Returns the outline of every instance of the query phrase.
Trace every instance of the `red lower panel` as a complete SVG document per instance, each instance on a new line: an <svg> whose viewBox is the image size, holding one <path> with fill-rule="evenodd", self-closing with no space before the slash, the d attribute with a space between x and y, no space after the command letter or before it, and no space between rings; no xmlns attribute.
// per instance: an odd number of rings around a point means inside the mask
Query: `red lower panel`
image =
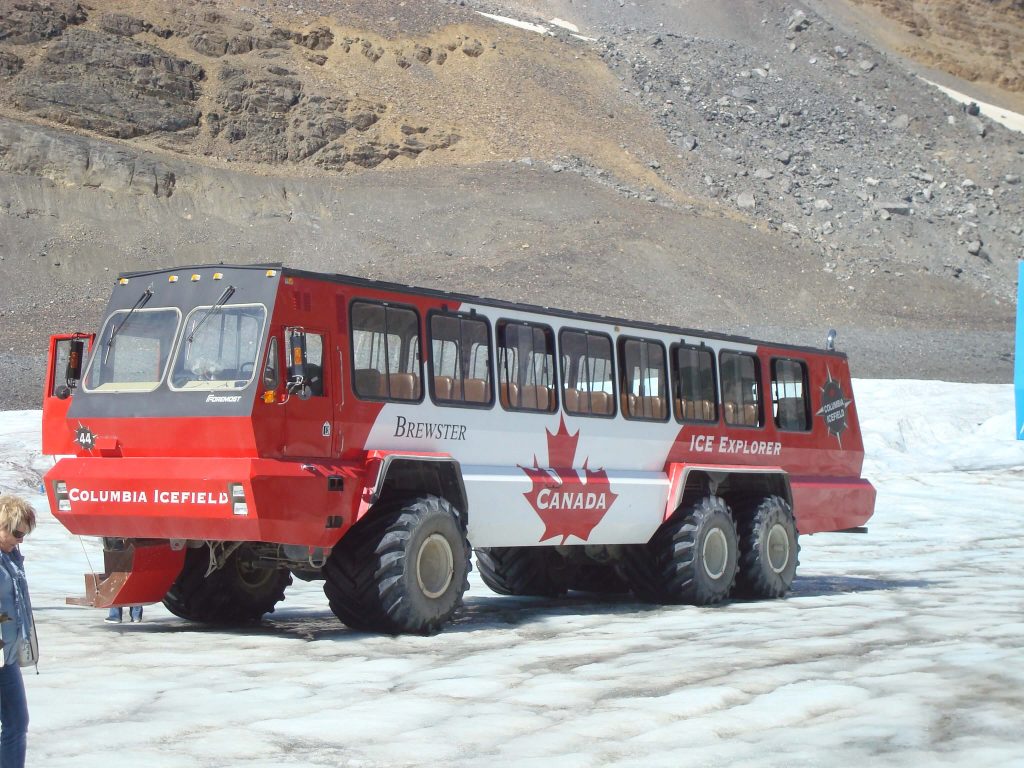
<svg viewBox="0 0 1024 768"><path fill-rule="evenodd" d="M261 541L331 547L350 524L352 498L360 489L360 469L353 465L327 465L265 459L144 458L75 457L63 459L45 475L47 492L53 513L73 534L138 539L195 539ZM247 510L237 512L230 491L234 483L243 486ZM65 484L67 509L60 510L57 497L57 482ZM343 490L329 490L328 476L341 477Z"/></svg>
<svg viewBox="0 0 1024 768"><path fill-rule="evenodd" d="M857 478L814 478L790 477L798 531L801 535L842 530L864 525L873 514L876 489L866 480Z"/></svg>

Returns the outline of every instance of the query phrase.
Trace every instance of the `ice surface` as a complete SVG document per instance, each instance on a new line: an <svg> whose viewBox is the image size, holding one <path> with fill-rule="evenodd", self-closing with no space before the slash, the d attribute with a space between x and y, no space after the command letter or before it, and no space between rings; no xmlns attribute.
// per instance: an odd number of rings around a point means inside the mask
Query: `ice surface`
<svg viewBox="0 0 1024 768"><path fill-rule="evenodd" d="M40 525L24 544L43 652L39 675L26 674L30 708L29 765L52 767L343 766L666 766L1024 766L1024 442L1015 441L1011 386L857 380L854 391L868 451L865 470L880 492L868 535L824 534L802 538L801 566L790 598L772 602L735 602L716 608L651 607L620 598L517 599L493 595L473 573L465 612L436 637L385 637L349 632L331 615L319 584L297 582L263 625L234 631L195 627L151 605L142 624L105 625L102 611L66 606L63 598L83 590L82 574L102 564L97 541L73 538L50 516L38 482L51 460L39 455L39 412L0 412L0 490L27 495L40 513Z"/></svg>

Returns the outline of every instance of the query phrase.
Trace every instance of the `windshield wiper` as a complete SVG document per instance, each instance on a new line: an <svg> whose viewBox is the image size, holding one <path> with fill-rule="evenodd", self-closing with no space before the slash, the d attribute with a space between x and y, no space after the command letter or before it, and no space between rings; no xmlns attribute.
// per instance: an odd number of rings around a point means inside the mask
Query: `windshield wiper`
<svg viewBox="0 0 1024 768"><path fill-rule="evenodd" d="M222 307L233 294L235 290L234 286L229 285L224 291L216 302L203 316L196 324L186 340L190 345L193 341L195 336L199 329L210 316Z"/></svg>
<svg viewBox="0 0 1024 768"><path fill-rule="evenodd" d="M106 361L106 357L115 338L136 310L145 305L153 295L152 285L141 294L139 298L118 325L112 329L109 337L105 345L104 362Z"/></svg>

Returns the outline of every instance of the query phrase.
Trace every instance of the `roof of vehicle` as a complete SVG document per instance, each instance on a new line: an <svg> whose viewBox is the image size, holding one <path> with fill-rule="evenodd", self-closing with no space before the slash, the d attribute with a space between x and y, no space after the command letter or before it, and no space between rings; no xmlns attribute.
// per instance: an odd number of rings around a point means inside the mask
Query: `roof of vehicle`
<svg viewBox="0 0 1024 768"><path fill-rule="evenodd" d="M121 273L119 277L134 278L171 272L200 269L237 270L280 270L281 274L315 280L323 280L348 285L360 286L384 292L396 292L449 300L453 302L477 304L502 309L530 312L566 319L573 319L651 331L750 345L768 346L819 355L827 355L846 359L846 353L822 348L776 342L737 335L575 311L529 304L391 282L334 273L325 273L290 268L279 262L238 265L213 264L184 265L159 269Z"/></svg>

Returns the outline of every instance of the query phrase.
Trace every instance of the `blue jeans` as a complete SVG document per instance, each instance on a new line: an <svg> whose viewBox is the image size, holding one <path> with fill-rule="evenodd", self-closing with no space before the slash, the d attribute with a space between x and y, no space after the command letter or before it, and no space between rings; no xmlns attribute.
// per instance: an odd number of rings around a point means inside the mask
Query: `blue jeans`
<svg viewBox="0 0 1024 768"><path fill-rule="evenodd" d="M136 606L131 606L129 609L130 620L134 622L141 621L143 613L143 605L138 605ZM123 612L123 608L119 607L110 607L108 614L108 619L119 621L122 621Z"/></svg>
<svg viewBox="0 0 1024 768"><path fill-rule="evenodd" d="M24 768L25 762L29 717L24 685L20 667L16 663L0 668L0 765L4 768Z"/></svg>

